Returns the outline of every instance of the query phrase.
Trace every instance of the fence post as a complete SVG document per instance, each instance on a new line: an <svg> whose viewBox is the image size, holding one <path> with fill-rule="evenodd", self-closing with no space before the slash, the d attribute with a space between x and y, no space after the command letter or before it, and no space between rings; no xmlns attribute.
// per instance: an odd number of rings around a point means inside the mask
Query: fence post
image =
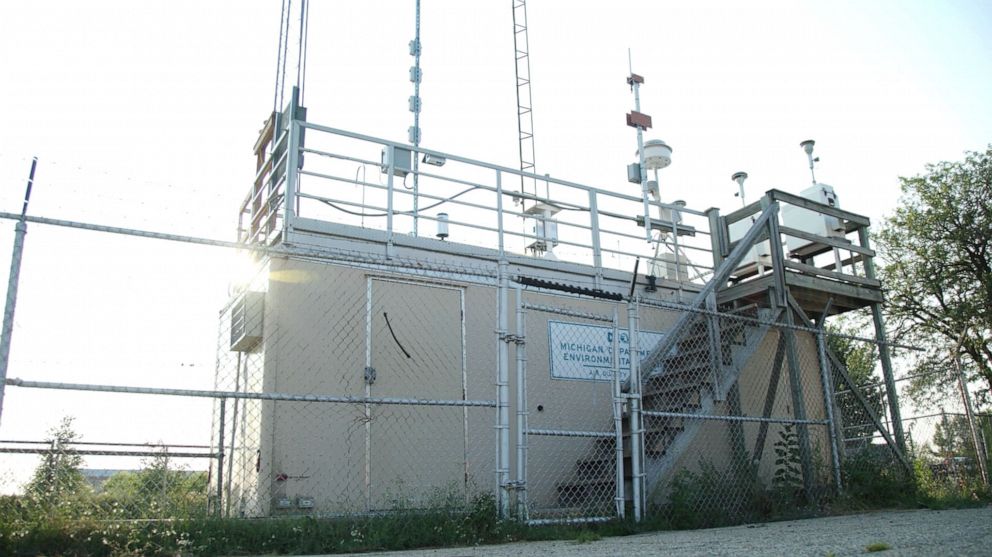
<svg viewBox="0 0 992 557"><path fill-rule="evenodd" d="M843 490L841 474L838 436L839 432L836 426L833 395L834 391L831 375L826 356L826 339L822 324L817 333L817 342L819 362L821 371L821 381L823 388L824 402L828 423L831 453L831 459L835 485L838 493Z"/></svg>
<svg viewBox="0 0 992 557"><path fill-rule="evenodd" d="M980 443L978 432L975 423L972 402L960 361L960 353L956 351L953 355L958 375L958 382L967 419L974 446L982 480L985 486L989 486L989 480L987 466L987 459L984 443Z"/></svg>
<svg viewBox="0 0 992 557"><path fill-rule="evenodd" d="M710 364L713 381L713 387L714 401L722 401L720 376L722 369L722 361L723 357L722 348L722 342L720 336L720 317L717 313L716 291L712 291L707 296L705 301L707 312L706 316L710 357Z"/></svg>
<svg viewBox="0 0 992 557"><path fill-rule="evenodd" d="M527 501L527 464L528 452L526 432L528 424L528 408L526 383L527 379L526 366L527 361L526 350L526 311L523 306L521 285L517 283L515 287L516 323L516 331L517 395L516 403L517 407L516 441L517 445L517 473L516 477L517 495L517 519L525 522L528 518Z"/></svg>
<svg viewBox="0 0 992 557"><path fill-rule="evenodd" d="M641 393L640 362L638 335L639 320L638 309L638 301L635 296L628 304L628 324L630 367L630 439L632 466L632 495L634 518L635 522L640 522L642 518L642 494L641 457L643 450L641 435L641 417L640 413Z"/></svg>
<svg viewBox="0 0 992 557"><path fill-rule="evenodd" d="M224 477L223 470L225 458L224 444L226 397L220 398L219 418L218 441L217 468L216 503L216 516L222 517L223 499L223 487Z"/></svg>
<svg viewBox="0 0 992 557"><path fill-rule="evenodd" d="M506 518L509 514L510 466L509 395L508 377L509 373L508 321L508 283L507 270L508 264L506 260L500 260L498 264L498 312L497 342L498 346L497 359L498 368L497 373L497 464L498 510L500 518Z"/></svg>
<svg viewBox="0 0 992 557"><path fill-rule="evenodd" d="M611 353L613 379L612 383L613 391L613 408L614 418L616 462L615 479L616 477L615 502L617 516L622 520L625 515L625 500L623 438L623 400L621 390L620 371L619 362L620 358L619 347L619 326L618 309L616 305L613 312Z"/></svg>
<svg viewBox="0 0 992 557"><path fill-rule="evenodd" d="M3 402L12 336L20 269L26 231L26 213L29 201L37 165L37 157L33 157L20 220L15 225L15 235L11 257L8 285L2 327L2 336L0 336L0 419L2 416Z"/></svg>

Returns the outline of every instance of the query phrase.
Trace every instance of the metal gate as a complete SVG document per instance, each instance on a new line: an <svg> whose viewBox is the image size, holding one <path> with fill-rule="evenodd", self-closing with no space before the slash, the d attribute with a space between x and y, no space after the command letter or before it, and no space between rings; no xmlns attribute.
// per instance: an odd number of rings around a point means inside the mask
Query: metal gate
<svg viewBox="0 0 992 557"><path fill-rule="evenodd" d="M517 514L530 523L601 521L624 516L624 471L621 382L621 336L615 311L610 315L594 312L607 307L601 302L578 304L567 298L527 293L517 288L517 335L526 340L517 347Z"/></svg>

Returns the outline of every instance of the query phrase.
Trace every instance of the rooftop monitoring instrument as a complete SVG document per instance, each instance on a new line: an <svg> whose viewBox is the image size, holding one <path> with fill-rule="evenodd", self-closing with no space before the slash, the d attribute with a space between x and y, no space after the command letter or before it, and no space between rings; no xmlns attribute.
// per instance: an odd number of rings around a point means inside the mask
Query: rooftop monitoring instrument
<svg viewBox="0 0 992 557"><path fill-rule="evenodd" d="M792 205L784 205L781 215L783 226L822 237L843 239L847 236L844 224L839 218ZM832 207L840 208L838 198L832 186L816 182L813 165L820 159L813 156L814 140L810 139L799 143L807 156L813 185L801 191L799 196ZM786 235L786 246L791 256L802 258L811 258L816 255L830 250L821 243L806 239ZM838 248L834 248L835 270L839 270L842 264Z"/></svg>
<svg viewBox="0 0 992 557"><path fill-rule="evenodd" d="M732 175L731 179L738 184L739 191L734 196L741 198L742 206L746 206L744 185L744 181L748 178L748 174L743 171L738 171Z"/></svg>
<svg viewBox="0 0 992 557"><path fill-rule="evenodd" d="M444 241L449 235L449 216L446 212L437 213L436 222L437 228L436 237Z"/></svg>
<svg viewBox="0 0 992 557"><path fill-rule="evenodd" d="M804 150L807 155L809 162L809 167L811 174L812 182L815 186L817 184L814 171L814 163L819 162L819 158L814 158L812 153L815 141L811 139L801 141L800 145Z"/></svg>
<svg viewBox="0 0 992 557"><path fill-rule="evenodd" d="M738 269L738 274L746 276L755 273L762 275L765 267L771 267L771 251L769 242L766 240L755 245L745 255ZM742 238L748 231L756 219L752 217L737 221L730 224L728 228L729 240L734 242ZM746 206L744 183L749 175L743 171L737 171L731 177L732 181L736 182L739 190L734 195L741 198L742 206Z"/></svg>

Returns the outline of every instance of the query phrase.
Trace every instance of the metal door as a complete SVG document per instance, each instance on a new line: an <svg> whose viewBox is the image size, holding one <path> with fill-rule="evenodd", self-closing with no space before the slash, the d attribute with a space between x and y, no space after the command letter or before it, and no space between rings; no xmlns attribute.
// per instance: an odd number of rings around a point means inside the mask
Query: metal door
<svg viewBox="0 0 992 557"><path fill-rule="evenodd" d="M463 406L444 405L442 401L463 401L466 393L464 351L463 292L460 288L405 281L369 278L367 323L368 345L368 396L377 399L405 399L413 403L367 405L367 488L369 511L400 507L420 507L432 503L431 498L463 494L465 490L467 414Z"/></svg>

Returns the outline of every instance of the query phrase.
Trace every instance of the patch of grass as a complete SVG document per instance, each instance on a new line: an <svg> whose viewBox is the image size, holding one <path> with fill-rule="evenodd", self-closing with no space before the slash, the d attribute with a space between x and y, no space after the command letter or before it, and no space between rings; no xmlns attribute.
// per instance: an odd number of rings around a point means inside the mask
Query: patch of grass
<svg viewBox="0 0 992 557"><path fill-rule="evenodd" d="M592 530L588 530L584 529L579 532L575 539L578 544L583 544L598 541L603 537L597 532Z"/></svg>
<svg viewBox="0 0 992 557"><path fill-rule="evenodd" d="M888 550L893 548L890 545L884 542L876 542L870 544L866 546L866 552L878 552Z"/></svg>

